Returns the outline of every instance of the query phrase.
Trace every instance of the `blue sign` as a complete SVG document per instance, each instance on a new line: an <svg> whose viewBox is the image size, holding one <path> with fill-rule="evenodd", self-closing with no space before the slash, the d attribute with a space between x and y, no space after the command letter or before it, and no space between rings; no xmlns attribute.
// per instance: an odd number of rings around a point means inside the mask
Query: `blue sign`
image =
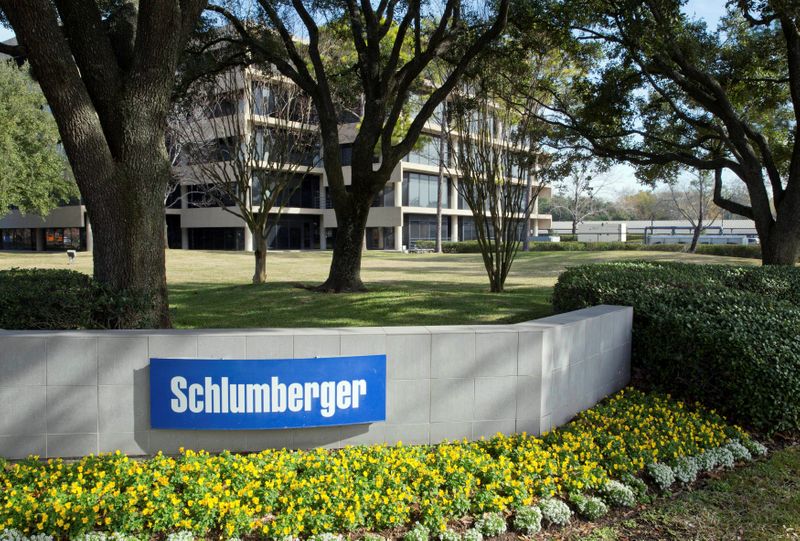
<svg viewBox="0 0 800 541"><path fill-rule="evenodd" d="M386 384L386 355L356 356L302 359L256 360L150 359L151 427L157 429L229 430L294 428L368 423L385 420Z"/></svg>

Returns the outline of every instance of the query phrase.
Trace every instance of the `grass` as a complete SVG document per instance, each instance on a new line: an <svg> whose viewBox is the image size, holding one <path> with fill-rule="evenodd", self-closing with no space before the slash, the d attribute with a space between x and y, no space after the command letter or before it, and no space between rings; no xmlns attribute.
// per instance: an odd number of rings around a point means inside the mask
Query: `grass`
<svg viewBox="0 0 800 541"><path fill-rule="evenodd" d="M483 262L478 254L438 254L415 255L385 252L367 252L363 259L362 278L369 288L368 294L325 295L298 288L297 284L317 284L325 280L330 262L331 252L272 252L267 256L268 284L256 286L250 283L253 270L253 255L241 252L222 252L167 250L167 273L173 324L179 328L242 328L267 327L371 326L514 323L551 314L550 295L558 274L568 266L623 259L671 260L701 263L757 264L752 259L657 252L542 252L520 254L507 281L507 292L502 294L489 294ZM91 274L91 254L79 253L75 265L69 266L64 253L0 252L0 269L15 267L72 268Z"/></svg>
<svg viewBox="0 0 800 541"><path fill-rule="evenodd" d="M775 452L770 458L705 481L696 490L680 493L676 497L660 499L640 511L616 516L599 526L578 525L559 534L557 538L572 541L635 541L676 540L736 540L763 541L800 539L800 447L794 446ZM553 539L553 536L542 535L541 539Z"/></svg>

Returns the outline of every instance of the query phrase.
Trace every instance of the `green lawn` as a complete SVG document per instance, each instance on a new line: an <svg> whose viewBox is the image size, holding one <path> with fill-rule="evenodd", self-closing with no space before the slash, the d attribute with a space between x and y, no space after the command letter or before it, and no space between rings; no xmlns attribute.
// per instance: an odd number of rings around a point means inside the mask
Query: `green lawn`
<svg viewBox="0 0 800 541"><path fill-rule="evenodd" d="M320 284L327 275L331 252L273 252L268 255L268 283L257 287L250 283L253 270L252 255L240 252L224 252L168 250L167 271L174 326L182 328L219 328L416 325L519 322L547 315L551 312L550 295L558 274L568 266L604 261L627 259L676 260L703 263L757 264L756 260L659 252L540 252L520 254L507 281L507 293L489 294L483 265L479 254L434 254L418 255L367 251L363 261L362 277L370 291L365 294L321 294L298 288L298 284ZM0 252L0 269L15 267L68 268L66 255L62 253ZM79 253L73 269L91 273L91 254Z"/></svg>
<svg viewBox="0 0 800 541"><path fill-rule="evenodd" d="M542 539L554 539L596 541L721 540L763 541L800 539L800 447L790 447L771 455L769 459L718 476L703 483L695 490L659 500L640 511L613 517L604 526L594 527L585 523L566 530L556 536L543 534Z"/></svg>

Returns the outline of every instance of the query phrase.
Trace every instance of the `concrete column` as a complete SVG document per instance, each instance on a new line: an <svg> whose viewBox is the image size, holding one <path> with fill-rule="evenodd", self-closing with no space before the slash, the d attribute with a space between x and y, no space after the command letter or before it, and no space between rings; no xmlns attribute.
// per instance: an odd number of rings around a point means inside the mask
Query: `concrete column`
<svg viewBox="0 0 800 541"><path fill-rule="evenodd" d="M45 228L37 228L33 230L35 235L35 245L36 251L44 251L45 247Z"/></svg>
<svg viewBox="0 0 800 541"><path fill-rule="evenodd" d="M189 248L189 241L188 228L181 228L181 249L184 250L188 250Z"/></svg>
<svg viewBox="0 0 800 541"><path fill-rule="evenodd" d="M459 238L458 225L458 216L450 216L450 227L451 241L458 242Z"/></svg>
<svg viewBox="0 0 800 541"><path fill-rule="evenodd" d="M451 177L450 198L450 202L449 209L458 209L458 199L459 195L457 187L459 180L457 177Z"/></svg>
<svg viewBox="0 0 800 541"><path fill-rule="evenodd" d="M93 236L92 227L87 214L86 214L85 220L86 240L86 251L91 252L93 251Z"/></svg>
<svg viewBox="0 0 800 541"><path fill-rule="evenodd" d="M537 236L539 235L539 231L538 220L537 218L533 218L532 221L532 228L533 236Z"/></svg>
<svg viewBox="0 0 800 541"><path fill-rule="evenodd" d="M179 187L180 191L180 203L181 209L185 209L188 208L188 204L186 195L187 193L187 186L183 184L182 183Z"/></svg>
<svg viewBox="0 0 800 541"><path fill-rule="evenodd" d="M395 196L394 201L394 207L403 207L403 203L402 199L403 195L402 189L403 190L402 180L401 180L394 183Z"/></svg>
<svg viewBox="0 0 800 541"><path fill-rule="evenodd" d="M244 229L244 251L249 252L253 252L253 236L251 231L249 227L245 226Z"/></svg>
<svg viewBox="0 0 800 541"><path fill-rule="evenodd" d="M403 242L402 226L394 226L394 249L397 251L401 251Z"/></svg>

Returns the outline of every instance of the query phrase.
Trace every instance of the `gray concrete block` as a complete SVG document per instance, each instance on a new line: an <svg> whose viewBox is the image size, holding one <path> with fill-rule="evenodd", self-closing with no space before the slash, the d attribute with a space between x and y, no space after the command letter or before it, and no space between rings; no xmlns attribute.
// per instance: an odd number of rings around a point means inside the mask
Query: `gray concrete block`
<svg viewBox="0 0 800 541"><path fill-rule="evenodd" d="M285 334L246 336L246 359L289 359L294 358L294 339L293 335Z"/></svg>
<svg viewBox="0 0 800 541"><path fill-rule="evenodd" d="M555 427L552 422L552 417L549 413L541 417L540 424L540 434L544 434L550 431Z"/></svg>
<svg viewBox="0 0 800 541"><path fill-rule="evenodd" d="M0 387L0 427L0 435L42 434L46 432L46 421L45 417L46 407L46 386L20 386L18 387Z"/></svg>
<svg viewBox="0 0 800 541"><path fill-rule="evenodd" d="M550 342L552 339L551 334L545 329L520 329L519 334L517 369L517 375L534 376L541 376L543 364L544 354L551 355L552 346Z"/></svg>
<svg viewBox="0 0 800 541"><path fill-rule="evenodd" d="M431 443L441 443L444 441L472 440L472 423L468 421L462 421L460 422L431 423Z"/></svg>
<svg viewBox="0 0 800 541"><path fill-rule="evenodd" d="M11 460L22 459L32 456L47 457L46 446L46 436L43 432L42 434L15 435L9 436L0 436L0 457Z"/></svg>
<svg viewBox="0 0 800 541"><path fill-rule="evenodd" d="M63 336L54 336L47 339L46 343L47 353L47 385L96 385L98 372L97 338L82 338Z"/></svg>
<svg viewBox="0 0 800 541"><path fill-rule="evenodd" d="M386 418L388 423L403 424L428 422L430 418L431 400L431 385L430 380L389 380L387 384Z"/></svg>
<svg viewBox="0 0 800 541"><path fill-rule="evenodd" d="M294 335L294 358L303 358L326 357L336 356L340 355L340 334L333 332L328 333L299 333Z"/></svg>
<svg viewBox="0 0 800 541"><path fill-rule="evenodd" d="M293 446L298 449L307 449L319 447L330 448L336 448L340 447L340 441L345 439L352 438L369 430L369 425L364 424L362 425L332 426L309 428L295 429L293 436Z"/></svg>
<svg viewBox="0 0 800 541"><path fill-rule="evenodd" d="M129 337L115 336L99 336L98 341L98 371L100 384L127 385L133 384L135 371L143 369L149 365L148 350L148 338L144 336L133 336Z"/></svg>
<svg viewBox="0 0 800 541"><path fill-rule="evenodd" d="M541 415L542 407L542 385L540 377L530 376L518 376L516 383L516 419L534 419L539 420Z"/></svg>
<svg viewBox="0 0 800 541"><path fill-rule="evenodd" d="M387 379L426 379L430 377L431 371L431 334L426 332L422 334L391 334L386 336L387 372Z"/></svg>
<svg viewBox="0 0 800 541"><path fill-rule="evenodd" d="M149 336L149 349L148 353L150 358L197 358L198 342L198 335L194 334L182 334L158 334Z"/></svg>
<svg viewBox="0 0 800 541"><path fill-rule="evenodd" d="M47 407L46 418L48 434L55 434L96 433L98 429L98 388L94 386L48 386L46 401Z"/></svg>
<svg viewBox="0 0 800 541"><path fill-rule="evenodd" d="M493 332L477 330L475 337L476 361L475 376L511 376L517 373L519 339L517 330L511 330L507 332Z"/></svg>
<svg viewBox="0 0 800 541"><path fill-rule="evenodd" d="M475 398L473 419L480 420L514 419L516 414L516 392L517 376L506 376L504 377L483 377L475 379Z"/></svg>
<svg viewBox="0 0 800 541"><path fill-rule="evenodd" d="M603 343L606 338L604 335L606 329L605 320L605 316L600 315L586 320L584 325L585 357L591 357L600 353L603 349Z"/></svg>
<svg viewBox="0 0 800 541"><path fill-rule="evenodd" d="M419 423L417 424L386 424L384 439L387 444L394 445L399 442L410 445L422 445L430 443L430 423Z"/></svg>
<svg viewBox="0 0 800 541"><path fill-rule="evenodd" d="M543 374L558 370L564 370L569 364L572 346L571 340L573 339L572 334L567 326L560 325L549 328L553 341L552 355L543 358Z"/></svg>
<svg viewBox="0 0 800 541"><path fill-rule="evenodd" d="M151 430L149 434L149 442L150 454L155 454L159 451L169 455L173 455L178 453L180 448L196 450L201 450L197 442L197 431L183 430Z"/></svg>
<svg viewBox="0 0 800 541"><path fill-rule="evenodd" d="M248 450L258 452L267 449L290 449L294 447L293 436L294 432L290 430L259 430L255 431L245 431L247 446Z"/></svg>
<svg viewBox="0 0 800 541"><path fill-rule="evenodd" d="M374 332L353 332L347 329L341 331L340 340L340 355L356 356L363 355L386 354L386 337L381 330L368 329Z"/></svg>
<svg viewBox="0 0 800 541"><path fill-rule="evenodd" d="M150 421L146 417L136 422L136 410L134 402L134 385L102 385L98 387L99 399L99 409L98 413L99 423L99 430L102 434L106 432L133 433L137 428L141 428ZM139 413L143 415L140 408Z"/></svg>
<svg viewBox="0 0 800 541"><path fill-rule="evenodd" d="M522 418L516 420L515 428L515 432L520 434L523 433L533 436L539 436L542 432L541 425L542 427L541 418L534 418L528 419Z"/></svg>
<svg viewBox="0 0 800 541"><path fill-rule="evenodd" d="M454 421L468 421L473 419L474 401L474 379L437 379L431 381L431 422Z"/></svg>
<svg viewBox="0 0 800 541"><path fill-rule="evenodd" d="M44 385L46 381L46 351L45 338L31 337L0 336L0 386L14 387L21 385Z"/></svg>
<svg viewBox="0 0 800 541"><path fill-rule="evenodd" d="M435 328L431 328L431 378L461 378L476 377L477 369L475 362L475 332L442 332Z"/></svg>
<svg viewBox="0 0 800 541"><path fill-rule="evenodd" d="M76 458L98 453L98 433L92 433L90 434L48 434L47 439L47 457L72 457Z"/></svg>
<svg viewBox="0 0 800 541"><path fill-rule="evenodd" d="M356 432L346 435L340 439L337 445L340 447L353 446L375 445L385 442L385 437L386 427L385 423L380 422L378 423L372 423L368 425L366 430L361 432Z"/></svg>
<svg viewBox="0 0 800 541"><path fill-rule="evenodd" d="M127 433L101 432L99 435L99 452L104 453L113 453L118 450L126 455L137 456L149 454L149 431L138 433Z"/></svg>
<svg viewBox="0 0 800 541"><path fill-rule="evenodd" d="M198 357L208 359L245 359L245 336L230 336L200 335L198 338Z"/></svg>
<svg viewBox="0 0 800 541"><path fill-rule="evenodd" d="M210 452L217 453L226 450L233 452L239 452L247 450L247 435L241 431L231 430L225 431L198 431L194 439L195 445L200 449Z"/></svg>
<svg viewBox="0 0 800 541"><path fill-rule="evenodd" d="M503 419L505 420L482 421L473 422L472 427L472 440L489 439L498 434L508 435L516 433L515 432L516 423L514 419Z"/></svg>

